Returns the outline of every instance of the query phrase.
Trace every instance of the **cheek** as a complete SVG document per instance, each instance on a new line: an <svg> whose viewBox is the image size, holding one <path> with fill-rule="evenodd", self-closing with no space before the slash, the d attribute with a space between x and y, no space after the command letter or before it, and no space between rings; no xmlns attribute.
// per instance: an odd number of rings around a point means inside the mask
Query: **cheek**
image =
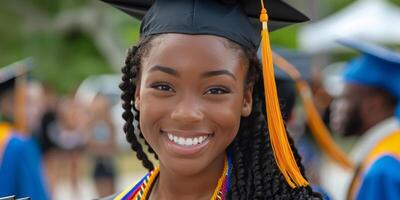
<svg viewBox="0 0 400 200"><path fill-rule="evenodd" d="M170 107L171 109L174 106L170 104L169 101L161 100L153 96L148 92L145 91L140 94L141 95L139 108L140 116L140 129L143 135L148 142L152 144L155 139L159 136L160 125L159 121L164 117L168 115Z"/></svg>
<svg viewBox="0 0 400 200"><path fill-rule="evenodd" d="M231 98L231 100L222 104L209 105L208 108L209 112L208 116L210 120L215 122L218 127L217 129L216 136L225 138L222 141L229 144L236 136L240 125L241 113L242 109L242 98L236 97L235 98Z"/></svg>

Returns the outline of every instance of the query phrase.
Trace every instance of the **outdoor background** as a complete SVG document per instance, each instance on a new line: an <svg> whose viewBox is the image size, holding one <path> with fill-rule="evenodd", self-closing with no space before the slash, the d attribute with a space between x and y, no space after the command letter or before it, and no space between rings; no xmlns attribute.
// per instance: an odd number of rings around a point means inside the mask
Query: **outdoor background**
<svg viewBox="0 0 400 200"><path fill-rule="evenodd" d="M120 69L123 64L127 49L138 41L140 22L117 10L99 1L93 0L2 0L0 5L0 68L31 56L35 67L32 71L30 78L46 88L50 88L57 99L72 98L80 98L84 101L80 106L90 105L96 93L104 93L110 102L109 113L116 128L115 151L114 156L116 163L116 191L120 190L143 175L145 170L137 160L135 155L124 140L120 115L119 91L118 86ZM355 3L362 1L340 0L288 0L289 4L293 5L310 17L312 21L279 30L271 34L271 42L274 46L308 53L319 70L334 62L346 60L355 54L335 48L322 50L314 49L305 43L307 30L306 26L316 23L339 12L343 9ZM78 192L71 185L70 176L67 172L59 177L53 187L53 196L57 199L89 199L97 196L92 179L92 160L90 154L85 151L79 151L78 158L71 158L79 165L77 174L79 187ZM392 41L382 41L390 46L398 47L400 39L395 37ZM400 0L387 1L392 8L399 10ZM331 27L342 33L351 30L347 27ZM363 17L367 20L374 21L367 11ZM398 26L399 21L394 20L392 26ZM362 0L366 1L383 2L383 0ZM318 41L313 41L313 45L318 46ZM387 24L386 20L376 23ZM66 171L62 167L59 171Z"/></svg>

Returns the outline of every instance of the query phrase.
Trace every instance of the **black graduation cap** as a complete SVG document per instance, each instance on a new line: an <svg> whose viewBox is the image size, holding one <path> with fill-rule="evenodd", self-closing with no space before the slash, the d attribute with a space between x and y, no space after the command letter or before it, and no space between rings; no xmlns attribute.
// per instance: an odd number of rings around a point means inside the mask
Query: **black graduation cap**
<svg viewBox="0 0 400 200"><path fill-rule="evenodd" d="M6 92L13 89L16 84L16 78L25 74L30 71L33 67L33 62L32 58L28 58L23 60L22 60L9 65L2 68L0 68L0 96Z"/></svg>
<svg viewBox="0 0 400 200"><path fill-rule="evenodd" d="M221 36L232 40L246 47L253 49L257 48L260 41L259 32L261 24L259 18L261 7L260 0L162 0L101 0L142 21L140 30L141 36L146 36L161 33L209 34ZM286 3L280 0L269 0L265 2L269 17L268 23L270 31L292 24L307 21L307 17Z"/></svg>

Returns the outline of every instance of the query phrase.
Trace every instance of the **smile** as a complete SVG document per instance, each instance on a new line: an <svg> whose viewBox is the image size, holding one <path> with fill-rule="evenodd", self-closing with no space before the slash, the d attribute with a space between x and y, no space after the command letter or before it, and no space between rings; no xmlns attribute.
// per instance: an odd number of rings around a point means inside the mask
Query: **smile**
<svg viewBox="0 0 400 200"><path fill-rule="evenodd" d="M168 133L168 139L172 142L178 145L185 146L192 146L202 144L208 140L210 136L211 135L206 135L194 137L182 137L174 135L170 133Z"/></svg>

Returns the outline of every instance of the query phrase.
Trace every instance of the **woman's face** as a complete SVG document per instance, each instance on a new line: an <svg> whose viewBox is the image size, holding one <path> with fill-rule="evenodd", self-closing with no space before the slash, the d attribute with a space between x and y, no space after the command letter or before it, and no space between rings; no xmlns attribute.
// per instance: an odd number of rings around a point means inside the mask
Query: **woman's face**
<svg viewBox="0 0 400 200"><path fill-rule="evenodd" d="M135 94L135 106L140 112L140 124L141 130L146 140L156 152L159 157L161 164L173 172L188 175L198 173L225 157L225 150L235 137L238 131L241 116L248 116L251 111L252 99L251 95L252 89L246 86L245 81L248 67L247 60L243 59L239 51L229 47L227 40L216 36L202 35L167 34L158 37L152 41L152 47L146 56L142 59L141 74Z"/></svg>

